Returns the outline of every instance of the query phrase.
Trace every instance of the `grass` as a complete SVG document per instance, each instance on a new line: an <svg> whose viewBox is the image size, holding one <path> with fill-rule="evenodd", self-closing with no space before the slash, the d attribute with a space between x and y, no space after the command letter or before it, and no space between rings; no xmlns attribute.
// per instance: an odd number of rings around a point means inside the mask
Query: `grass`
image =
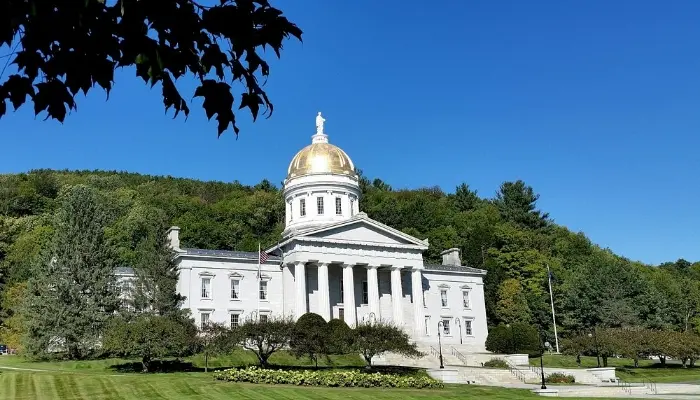
<svg viewBox="0 0 700 400"><path fill-rule="evenodd" d="M115 366L128 364L130 360L109 359L89 361L33 362L14 356L0 356L0 366L47 370L39 371L0 370L0 398L4 400L52 400L56 399L71 400L141 400L164 399L172 400L265 399L391 400L474 399L536 399L540 397L525 390L467 385L448 385L445 389L435 390L334 388L237 384L213 380L211 373L195 372L154 373L150 374L115 372ZM235 353L226 357L213 358L212 362L222 366L236 362L248 362L248 354ZM336 365L356 363L355 357L348 357L348 360L340 359L333 360ZM290 355L280 353L276 362L291 361ZM200 366L199 356L190 360L195 367ZM293 359L297 365L304 361Z"/></svg>
<svg viewBox="0 0 700 400"><path fill-rule="evenodd" d="M624 358L608 358L608 366L615 367L617 376L627 382L641 382L645 380L650 380L657 383L695 383L700 384L700 367L684 368L680 365L676 363L668 363L664 366L653 360L639 360L639 367L635 368L633 359ZM545 367L560 368L579 368L575 356L557 355L544 355L543 362ZM581 357L581 364L580 368L593 368L597 366L597 362L596 357ZM539 358L530 359L530 364L539 366Z"/></svg>

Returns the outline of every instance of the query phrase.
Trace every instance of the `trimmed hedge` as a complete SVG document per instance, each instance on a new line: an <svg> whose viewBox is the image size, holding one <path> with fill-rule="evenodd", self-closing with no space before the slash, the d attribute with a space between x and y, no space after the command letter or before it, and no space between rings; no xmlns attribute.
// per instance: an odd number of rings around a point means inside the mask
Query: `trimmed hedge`
<svg viewBox="0 0 700 400"><path fill-rule="evenodd" d="M552 373L545 377L545 382L548 383L575 383L575 378L574 376L556 372Z"/></svg>
<svg viewBox="0 0 700 400"><path fill-rule="evenodd" d="M483 363L483 367L490 368L508 369L509 367L507 363L502 359L497 358L493 358Z"/></svg>
<svg viewBox="0 0 700 400"><path fill-rule="evenodd" d="M230 369L218 372L214 374L215 379L232 382L243 382L261 384L283 384L303 386L350 387L363 387L367 388L380 387L407 388L444 388L443 383L427 376L405 376L393 374L367 373L356 370L345 371L333 370L282 370L262 369L255 367L249 367L244 369Z"/></svg>

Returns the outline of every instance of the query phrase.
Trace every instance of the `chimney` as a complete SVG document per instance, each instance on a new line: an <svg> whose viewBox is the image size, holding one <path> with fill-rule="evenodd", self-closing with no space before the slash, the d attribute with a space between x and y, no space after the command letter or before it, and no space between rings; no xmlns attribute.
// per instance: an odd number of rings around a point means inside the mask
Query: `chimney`
<svg viewBox="0 0 700 400"><path fill-rule="evenodd" d="M180 251L180 241L179 236L180 228L176 226L173 226L166 231L167 238L171 248L176 251Z"/></svg>
<svg viewBox="0 0 700 400"><path fill-rule="evenodd" d="M461 252L459 248L451 248L439 253L442 257L442 264L444 265L457 266L461 266Z"/></svg>

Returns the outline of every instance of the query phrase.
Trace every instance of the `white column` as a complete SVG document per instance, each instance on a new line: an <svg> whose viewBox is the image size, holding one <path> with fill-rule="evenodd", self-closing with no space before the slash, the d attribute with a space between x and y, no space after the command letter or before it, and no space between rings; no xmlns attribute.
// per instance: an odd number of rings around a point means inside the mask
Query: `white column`
<svg viewBox="0 0 700 400"><path fill-rule="evenodd" d="M307 302L306 279L306 271L304 262L295 262L295 286L296 290L295 297L295 319L297 319L307 312Z"/></svg>
<svg viewBox="0 0 700 400"><path fill-rule="evenodd" d="M353 327L356 325L356 308L355 303L354 280L354 272L353 265L347 264L343 264L343 296L344 318L348 326Z"/></svg>
<svg viewBox="0 0 700 400"><path fill-rule="evenodd" d="M378 281L377 266L372 266L370 265L366 267L367 269L368 295L369 311L374 314L374 321L380 320L380 309L379 300Z"/></svg>
<svg viewBox="0 0 700 400"><path fill-rule="evenodd" d="M317 277L318 281L318 304L319 314L327 321L329 321L331 317L330 308L329 285L328 267L328 263L318 263L318 273Z"/></svg>
<svg viewBox="0 0 700 400"><path fill-rule="evenodd" d="M403 317L402 298L403 294L401 278L401 267L392 267L391 272L391 294L393 313L393 323L399 327L403 327Z"/></svg>
<svg viewBox="0 0 700 400"><path fill-rule="evenodd" d="M425 326L424 328L425 321L423 299L422 274L420 269L414 268L412 272L412 294L414 310L414 325L417 336L425 336Z"/></svg>

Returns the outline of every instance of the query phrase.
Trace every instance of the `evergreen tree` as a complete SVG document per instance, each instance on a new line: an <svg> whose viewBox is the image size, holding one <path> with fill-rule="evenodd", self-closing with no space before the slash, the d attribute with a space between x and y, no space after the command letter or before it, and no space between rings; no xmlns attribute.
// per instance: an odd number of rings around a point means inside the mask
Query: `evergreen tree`
<svg viewBox="0 0 700 400"><path fill-rule="evenodd" d="M453 200L454 207L459 211L470 211L475 209L478 205L481 200L479 198L476 191L471 190L466 183L462 183L461 185L457 186L455 193L451 196Z"/></svg>
<svg viewBox="0 0 700 400"><path fill-rule="evenodd" d="M539 198L539 195L535 193L532 187L526 185L521 179L515 182L504 182L500 187L493 202L498 208L501 216L504 220L512 222L522 227L534 229L542 228L548 225L549 214L536 209L536 202Z"/></svg>
<svg viewBox="0 0 700 400"><path fill-rule="evenodd" d="M168 243L163 229L157 237L150 236L141 241L136 248L136 264L134 268L136 277L134 290L133 305L135 310L143 312L150 312L163 316L172 316L176 317L183 316L184 311L180 309L185 297L177 293L177 285L179 274L174 258L175 254Z"/></svg>
<svg viewBox="0 0 700 400"><path fill-rule="evenodd" d="M81 185L70 187L59 198L60 206L56 213L54 224L55 230L50 244L46 249L29 284L30 295L27 301L27 331L26 350L33 355L42 355L55 349L64 351L69 359L84 358L95 349L105 324L119 304L115 282L113 260L110 247L105 244L104 228L108 222L100 196L96 189Z"/></svg>

